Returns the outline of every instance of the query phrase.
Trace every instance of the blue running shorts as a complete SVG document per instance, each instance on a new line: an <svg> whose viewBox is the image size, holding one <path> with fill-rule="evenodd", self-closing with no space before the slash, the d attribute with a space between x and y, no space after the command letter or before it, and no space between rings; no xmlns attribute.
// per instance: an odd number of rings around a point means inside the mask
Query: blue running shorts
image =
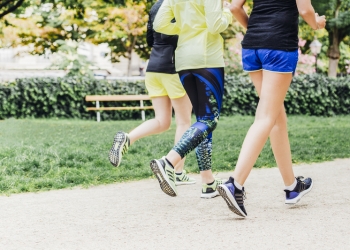
<svg viewBox="0 0 350 250"><path fill-rule="evenodd" d="M242 58L243 70L248 72L252 72L256 71L263 70L281 73L290 73L294 74L295 72L298 60L298 50L292 51L287 51L268 49L242 49Z"/></svg>

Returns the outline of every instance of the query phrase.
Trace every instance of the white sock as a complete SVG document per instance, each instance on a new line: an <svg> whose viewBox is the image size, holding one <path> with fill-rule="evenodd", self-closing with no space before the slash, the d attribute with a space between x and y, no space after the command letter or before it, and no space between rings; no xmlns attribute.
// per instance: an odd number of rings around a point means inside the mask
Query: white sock
<svg viewBox="0 0 350 250"><path fill-rule="evenodd" d="M239 189L240 190L242 190L243 186L242 188L242 184L241 186L235 179L234 182L235 187Z"/></svg>
<svg viewBox="0 0 350 250"><path fill-rule="evenodd" d="M285 190L289 190L290 191L294 190L294 188L295 188L297 184L297 180L295 179L292 185L288 186L285 186Z"/></svg>

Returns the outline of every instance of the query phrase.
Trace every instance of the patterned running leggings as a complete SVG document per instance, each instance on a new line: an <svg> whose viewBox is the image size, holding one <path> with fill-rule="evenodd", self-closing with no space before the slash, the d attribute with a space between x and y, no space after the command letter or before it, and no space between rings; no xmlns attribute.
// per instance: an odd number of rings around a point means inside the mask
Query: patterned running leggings
<svg viewBox="0 0 350 250"><path fill-rule="evenodd" d="M214 131L217 125L221 108L224 89L224 68L204 68L202 69L184 70L179 72L180 79L188 95L193 107L197 122L192 125L184 134L178 143L174 146L173 150L176 151L183 159L191 150L196 149L196 154L199 170L203 171L211 169L212 147L212 131Z"/></svg>

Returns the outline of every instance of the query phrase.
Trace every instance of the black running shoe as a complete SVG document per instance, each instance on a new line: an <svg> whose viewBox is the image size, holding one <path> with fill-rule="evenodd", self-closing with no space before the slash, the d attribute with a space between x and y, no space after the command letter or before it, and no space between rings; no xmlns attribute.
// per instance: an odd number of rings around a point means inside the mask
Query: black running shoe
<svg viewBox="0 0 350 250"><path fill-rule="evenodd" d="M218 190L221 196L226 202L230 210L240 216L244 217L248 216L247 215L244 205L245 193L244 188L241 190L235 187L234 182L234 180L231 176L228 181L221 185L219 185Z"/></svg>
<svg viewBox="0 0 350 250"><path fill-rule="evenodd" d="M313 182L311 178L308 178L304 179L304 177L300 176L296 178L297 182L297 184L293 191L288 190L284 190L286 194L286 197L285 204L295 204L300 201L301 198L306 194L311 191L313 184Z"/></svg>

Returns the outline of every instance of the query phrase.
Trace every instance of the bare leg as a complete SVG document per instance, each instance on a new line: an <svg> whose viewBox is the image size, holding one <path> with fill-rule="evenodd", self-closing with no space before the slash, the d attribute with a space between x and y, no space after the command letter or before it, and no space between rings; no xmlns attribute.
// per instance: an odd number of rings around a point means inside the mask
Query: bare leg
<svg viewBox="0 0 350 250"><path fill-rule="evenodd" d="M243 185L247 178L270 134L272 132L272 144L277 148L276 142L286 139L275 138L281 131L276 130L272 131L282 111L283 102L292 78L292 73L285 74L266 71L262 71L262 81L260 91L260 100L257 109L254 122L247 134L243 143L242 147L233 176L236 181L240 184ZM277 153L279 155L281 152L286 153L286 147ZM277 164L285 164L283 159L282 162L278 162ZM283 177L285 173L281 172Z"/></svg>
<svg viewBox="0 0 350 250"><path fill-rule="evenodd" d="M171 102L175 112L176 129L175 138L175 143L177 143L185 132L190 126L191 125L191 121L192 105L189 98L187 94L181 98L171 99ZM176 174L177 173L181 173L183 170L184 166L185 158L184 158L174 166Z"/></svg>
<svg viewBox="0 0 350 250"><path fill-rule="evenodd" d="M154 108L155 114L155 118L146 121L141 124L137 127L132 130L129 134L130 144L131 145L136 141L144 137L155 134L163 132L169 129L171 123L172 109L171 102L168 96L158 97L152 98L152 103Z"/></svg>
<svg viewBox="0 0 350 250"><path fill-rule="evenodd" d="M190 101L187 95L183 97L179 98L170 100L168 96L158 97L152 98L152 103L154 107L155 114L155 118L148 120L144 122L134 129L129 133L130 145L131 145L136 141L144 137L155 134L164 132L164 131L168 130L171 124L172 110L172 104L175 111L176 128L175 139L175 143L179 141L184 132L190 127L191 123L191 118L192 106ZM184 164L185 158L175 165L175 172L180 173L183 171Z"/></svg>
<svg viewBox="0 0 350 250"><path fill-rule="evenodd" d="M285 186L289 186L294 182L295 178L294 173L292 167L292 160L289 139L288 140L287 117L285 111L284 105L282 105L280 113L277 118L275 124L272 129L270 133L270 141L277 165L284 181ZM263 77L263 71L258 71L250 73L250 78L251 78L256 89L260 97Z"/></svg>

